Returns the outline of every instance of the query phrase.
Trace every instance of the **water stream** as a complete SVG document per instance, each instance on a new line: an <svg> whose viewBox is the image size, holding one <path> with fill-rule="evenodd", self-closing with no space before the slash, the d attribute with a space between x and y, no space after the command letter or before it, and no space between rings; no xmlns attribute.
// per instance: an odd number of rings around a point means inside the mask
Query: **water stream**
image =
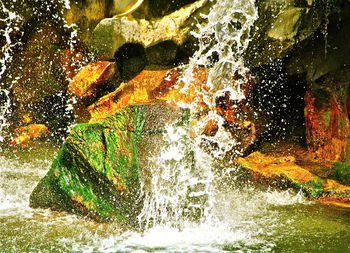
<svg viewBox="0 0 350 253"><path fill-rule="evenodd" d="M245 98L243 92L242 86L248 71L242 60L242 55L248 46L249 42L249 33L257 16L257 12L254 1L234 1L226 0L215 3L206 17L208 23L198 27L198 32L193 34L199 41L197 51L186 65L182 66L183 72L180 81L190 85L197 66L209 66L208 80L206 84L207 89L198 91L197 97L202 97L208 108L199 107L197 101L188 104L178 103L179 107L187 108L191 111L191 115L203 114L200 121L194 116L189 120L198 122L192 127L183 127L167 126L165 137L166 146L161 150L159 157L151 158L157 161L155 166L151 170L152 178L150 187L144 186L145 204L139 216L140 223L146 223L146 228L151 224L183 227L183 223L196 216L200 223L212 222L217 223L216 217L213 213L213 209L216 204L216 185L221 176L215 175L214 163L222 163L227 153L233 150L240 154L237 140L230 135L223 127L223 118L216 113L216 99L229 91L230 98L239 101ZM202 134L203 128L211 120L218 121L218 132L213 136L206 136ZM221 174L228 173L235 168L222 168ZM190 87L186 86L179 92L186 93ZM212 60L214 54L217 60ZM235 78L238 74L241 78ZM201 110L208 110L202 113Z"/></svg>

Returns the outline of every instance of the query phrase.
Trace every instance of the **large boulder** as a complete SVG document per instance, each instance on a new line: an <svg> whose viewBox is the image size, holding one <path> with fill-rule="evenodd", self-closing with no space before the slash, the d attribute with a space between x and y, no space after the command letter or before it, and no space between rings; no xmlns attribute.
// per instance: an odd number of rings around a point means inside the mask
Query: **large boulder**
<svg viewBox="0 0 350 253"><path fill-rule="evenodd" d="M277 59L283 58L292 54L294 49L299 49L310 42L309 40L315 36L317 31L327 28L327 23L328 17L346 7L345 1L335 1L331 3L320 1L304 1L290 0L280 1L270 0L268 1L258 1L257 6L259 13L259 17L255 23L255 28L252 34L252 39L249 50L247 50L247 55L250 65L255 66L272 63Z"/></svg>
<svg viewBox="0 0 350 253"><path fill-rule="evenodd" d="M330 16L328 22L322 30L322 32L317 35L308 43L300 49L295 51L287 62L288 73L291 75L305 73L307 80L312 82L326 75L331 72L337 71L350 64L350 59L348 56L350 53L350 36L349 32L350 26L350 3L344 3L342 7L339 7L337 14Z"/></svg>
<svg viewBox="0 0 350 253"><path fill-rule="evenodd" d="M80 124L74 127L59 152L50 170L45 177L41 180L32 193L30 199L30 206L34 208L50 208L56 210L63 210L87 216L99 221L108 221L112 220L131 225L135 221L135 217L139 213L140 203L140 174L146 174L151 162L150 158L159 153L162 142L162 135L165 125L181 121L182 111L163 105L149 104L147 105L138 105L126 107L99 123Z"/></svg>
<svg viewBox="0 0 350 253"><path fill-rule="evenodd" d="M207 13L211 4L208 4L208 0L199 0L161 18L153 19L149 20L141 18L123 17L119 17L103 19L96 27L93 33L92 42L92 46L100 59L104 59L109 60L114 58L117 51L125 44L132 43L142 45L145 49L162 42L168 41L172 41L178 45L182 45L190 36L190 32L196 29L196 24L199 22L203 22L204 18L199 15L201 13Z"/></svg>

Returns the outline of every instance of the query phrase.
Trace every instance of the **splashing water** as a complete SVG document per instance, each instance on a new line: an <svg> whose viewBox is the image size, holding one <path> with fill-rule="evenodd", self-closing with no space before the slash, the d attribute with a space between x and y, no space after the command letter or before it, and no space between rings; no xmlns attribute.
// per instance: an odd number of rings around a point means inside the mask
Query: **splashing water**
<svg viewBox="0 0 350 253"><path fill-rule="evenodd" d="M151 170L151 183L143 182L143 194L146 201L138 220L147 228L142 233L124 230L116 224L98 224L77 216L45 210L33 210L28 207L28 198L37 182L43 177L49 168L56 150L6 150L0 153L0 247L0 252L172 252L305 252L315 252L319 250L326 252L349 252L348 240L350 228L349 213L312 204L301 195L291 192L269 191L264 192L250 187L223 189L217 186L221 181L220 175L227 173L231 168L224 168L224 172L218 175L214 165L216 159L220 160L226 152L235 147L236 141L224 131L221 125L222 121L215 113L215 98L228 90L234 99L243 99L244 95L240 88L247 72L241 57L249 42L249 32L257 14L253 1L222 0L216 3L207 17L208 24L200 28L198 33L194 34L199 40L199 49L184 70L183 80L187 83L192 79L193 69L199 65L210 66L208 84L210 89L202 93L209 109L204 118L190 129L173 125L168 125L164 137L165 145ZM219 121L219 132L213 137L201 136L201 130L211 118ZM222 146L212 152L203 148L203 139ZM4 115L10 106L10 99L5 99L6 103L0 106L0 115ZM190 104L181 106L188 108L195 114L198 107ZM0 96L8 98L9 94L8 89L2 89ZM243 79L234 80L232 73L242 75ZM73 27L70 40L75 41L76 33ZM70 0L60 1L69 9ZM5 118L0 117L0 136L1 131ZM7 64L12 60L8 57Z"/></svg>
<svg viewBox="0 0 350 253"><path fill-rule="evenodd" d="M209 106L215 107L215 96L223 92L227 89L232 89L232 96L238 99L245 98L240 87L241 82L235 82L233 79L236 72L243 75L247 73L248 69L244 66L243 57L242 57L250 42L249 35L254 22L257 19L258 15L254 0L243 1L237 0L231 1L228 0L224 1L217 1L210 11L208 15L204 16L209 22L203 27L199 27L199 33L192 33L199 41L198 46L199 48L191 59L183 78L189 83L188 79L192 77L193 70L199 65L210 66L207 85L209 89L205 95L205 99ZM213 61L213 57L218 58Z"/></svg>
<svg viewBox="0 0 350 253"><path fill-rule="evenodd" d="M215 223L215 217L212 212L215 205L215 183L216 179L214 167L215 160L222 160L227 153L235 148L237 141L223 127L223 119L216 114L215 102L217 97L222 95L229 91L233 99L240 100L244 98L241 86L245 79L235 79L235 75L245 76L248 71L242 60L242 55L248 46L250 29L257 17L257 12L254 1L226 0L215 2L206 18L207 24L199 28L199 32L192 34L199 40L199 49L191 59L189 64L183 67L183 74L180 80L186 84L192 83L194 70L200 65L209 66L209 71L207 85L209 89L198 96L202 96L209 109L206 116L199 121L193 117L189 120L197 123L194 127L180 128L173 125L168 126L164 139L166 144L159 157L152 157L158 162L151 170L152 179L150 183L143 182L143 194L145 198L144 205L138 220L147 227L151 225L166 225L172 227L182 227L184 223L195 220L201 223ZM219 129L215 136L206 136L202 135L203 128L209 120L217 120ZM198 106L194 104L179 104L180 107L190 108L192 115L198 113ZM208 148L207 142L217 145L214 151ZM181 92L186 93L190 86L185 86ZM213 61L213 54L217 59Z"/></svg>
<svg viewBox="0 0 350 253"><path fill-rule="evenodd" d="M0 30L0 34L3 39L4 37L5 44L1 46L0 68L1 66L0 73L0 81L6 69L6 66L11 62L12 58L13 49L21 44L20 40L13 41L11 38L12 33L20 32L20 27L23 23L23 18L19 15L18 14L7 9L2 1L0 1L0 7L3 13L6 17L2 18L0 18L0 23L1 23L5 24L4 29ZM21 32L21 35L23 35L23 32ZM1 86L3 85L2 83Z"/></svg>
<svg viewBox="0 0 350 253"><path fill-rule="evenodd" d="M205 207L208 203L200 198L209 194L210 190L211 175L210 171L206 171L200 170L205 166L198 166L193 161L200 161L199 157L200 153L193 152L191 148L188 129L170 124L166 129L166 133L164 137L165 146L162 148L160 156L150 158L156 160L156 164L150 167L150 174L152 175L151 182L143 182L142 187L145 199L143 208L138 218L140 223L146 227L159 224L171 227L176 227L181 226L182 221L204 216Z"/></svg>
<svg viewBox="0 0 350 253"><path fill-rule="evenodd" d="M6 84L2 82L3 75L6 71L7 67L11 62L13 57L13 52L14 48L20 46L21 44L20 40L13 41L11 38L12 34L19 33L19 37L23 37L23 32L20 31L20 27L23 23L23 18L18 14L7 9L2 1L0 1L0 8L3 14L4 14L4 18L0 18L0 27L5 27L0 30L0 42L5 43L1 45L0 58L0 142L4 141L3 133L8 125L6 117L10 110L10 106L11 102L8 89L5 90Z"/></svg>
<svg viewBox="0 0 350 253"><path fill-rule="evenodd" d="M199 40L198 49L190 61L189 65L185 70L182 80L188 84L193 77L194 69L199 65L201 65L209 67L208 79L206 85L209 88L202 90L200 94L210 110L201 121L197 128L193 129L197 137L197 143L207 139L210 143L215 143L218 147L213 155L217 158L222 158L228 152L234 149L238 143L223 127L223 119L216 112L216 98L225 95L228 91L232 100L240 101L245 98L242 87L247 81L246 77L249 70L244 66L243 55L249 44L250 40L250 31L258 15L254 0L244 1L236 0L232 1L229 0L225 1L217 1L207 16L208 24L203 27L199 27L199 33L192 33ZM208 137L201 134L203 128L210 120L214 120L218 122L218 133L213 137ZM186 86L182 92L186 92Z"/></svg>
<svg viewBox="0 0 350 253"><path fill-rule="evenodd" d="M15 54L24 47L23 38L27 35L28 31L24 29L27 21L30 22L23 17L18 13L22 13L15 0L11 4L5 3L1 0L0 1L0 8L2 16L0 18L0 27L4 27L0 31L0 40L2 44L0 54L0 142L3 142L5 138L7 128L10 124L8 118L11 113L12 99L10 95L12 89L22 77L20 76L14 76L17 74L10 71L11 77L10 76L11 81L4 83L8 69L12 67L11 65ZM67 21L64 18L64 12L71 8L70 0L60 0L58 1L51 0L41 2L37 1L31 5L28 3L27 7L25 3L23 8L32 8L32 19L38 18L38 23L45 21L48 18L52 20L58 24L62 25L61 29L68 35L65 42L65 46L73 53L75 46L79 43L78 34L78 26L74 24L68 25ZM65 109L65 115L73 115L73 101L70 100L65 102L66 98L63 93L59 93L55 94L66 104ZM87 62L87 57L83 56L78 59L72 58L69 66L81 66ZM51 13L49 17L45 16L43 9L49 13ZM28 83L28 85L35 86L36 84L34 79L33 83ZM65 77L66 81L70 81L69 77Z"/></svg>

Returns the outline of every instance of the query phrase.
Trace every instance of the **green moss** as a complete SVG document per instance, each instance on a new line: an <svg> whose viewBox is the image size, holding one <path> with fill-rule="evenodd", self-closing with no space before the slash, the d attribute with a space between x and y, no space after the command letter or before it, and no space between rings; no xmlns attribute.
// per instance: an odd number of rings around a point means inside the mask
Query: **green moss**
<svg viewBox="0 0 350 253"><path fill-rule="evenodd" d="M128 196L135 195L139 188L139 163L137 151L137 143L143 132L144 119L141 108L137 106L122 110L99 124L79 124L73 128L69 136L59 152L49 172L31 194L31 207L49 207L87 215L99 220L115 220L122 223L127 223L133 211L129 204L131 200Z"/></svg>
<svg viewBox="0 0 350 253"><path fill-rule="evenodd" d="M338 181L344 184L350 185L350 165L349 163L345 163L337 162L336 164L335 162L332 168L335 173L335 176Z"/></svg>
<svg viewBox="0 0 350 253"><path fill-rule="evenodd" d="M295 182L297 181L292 182L297 189L302 189L305 193L309 195L313 198L320 196L326 192L324 190L325 186L325 182L322 178L315 176L314 175L313 179L308 182L303 184L304 183ZM291 179L286 179L289 180Z"/></svg>
<svg viewBox="0 0 350 253"><path fill-rule="evenodd" d="M163 133L162 125L155 124L153 128L151 122L147 131L144 130L146 120L154 118L155 110L163 110L164 108L155 109L155 105L141 105L139 106L131 106L123 109L99 123L92 124L88 123L76 125L73 129L58 153L49 172L39 183L31 195L30 200L31 207L52 208L85 215L100 221L106 221L113 220L125 224L132 224L136 219L140 205L140 172L139 146L144 137Z"/></svg>
<svg viewBox="0 0 350 253"><path fill-rule="evenodd" d="M316 197L322 195L324 192L325 185L325 181L322 179L316 176L312 178L312 180L307 183L303 185L303 187L312 197Z"/></svg>
<svg viewBox="0 0 350 253"><path fill-rule="evenodd" d="M322 115L323 119L324 125L328 128L330 124L331 112L329 111L327 111Z"/></svg>
<svg viewBox="0 0 350 253"><path fill-rule="evenodd" d="M340 131L343 131L344 127L347 125L348 121L348 120L347 116L343 116L341 120L339 122L339 127Z"/></svg>

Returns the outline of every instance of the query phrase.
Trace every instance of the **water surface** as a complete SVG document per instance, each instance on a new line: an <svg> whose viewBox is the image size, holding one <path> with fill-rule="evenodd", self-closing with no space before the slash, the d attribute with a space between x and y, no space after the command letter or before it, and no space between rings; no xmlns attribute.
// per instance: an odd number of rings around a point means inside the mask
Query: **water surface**
<svg viewBox="0 0 350 253"><path fill-rule="evenodd" d="M216 196L216 207L213 214L214 218L204 224L190 223L185 223L177 228L165 226L156 226L143 232L139 232L120 227L116 224L99 224L87 219L73 215L45 210L34 210L28 207L30 193L40 179L48 170L57 149L49 146L32 149L19 149L3 150L0 157L0 252L135 252L280 252L350 252L350 211L346 209L331 207L307 201L301 194L289 192L261 191L248 187L227 191Z"/></svg>

